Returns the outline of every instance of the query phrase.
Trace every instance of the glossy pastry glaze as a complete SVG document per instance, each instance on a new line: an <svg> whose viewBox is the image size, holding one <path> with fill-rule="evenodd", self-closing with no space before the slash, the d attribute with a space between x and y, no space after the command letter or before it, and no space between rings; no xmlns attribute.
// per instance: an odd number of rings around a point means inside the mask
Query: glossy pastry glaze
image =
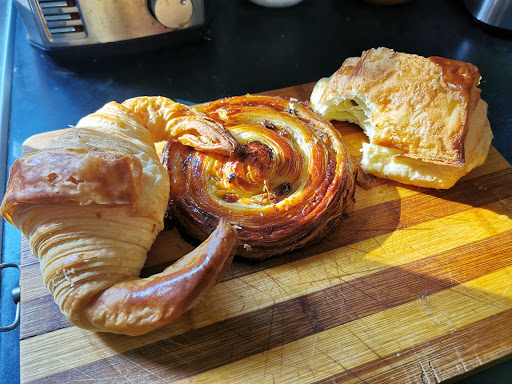
<svg viewBox="0 0 512 384"><path fill-rule="evenodd" d="M300 103L282 98L248 95L224 99L203 106L198 109L226 127L241 145L238 155L228 158L202 152L173 142L167 145L162 154L162 162L169 172L171 183L170 213L187 233L200 240L206 239L222 217L237 229L240 240L237 254L249 258L264 258L304 246L318 239L336 223L353 198L354 186L354 168L340 134L325 120Z"/></svg>

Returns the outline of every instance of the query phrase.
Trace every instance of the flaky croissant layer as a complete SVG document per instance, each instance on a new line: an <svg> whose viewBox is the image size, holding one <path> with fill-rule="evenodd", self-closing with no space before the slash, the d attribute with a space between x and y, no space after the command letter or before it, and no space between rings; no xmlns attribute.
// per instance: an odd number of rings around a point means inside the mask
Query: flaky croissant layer
<svg viewBox="0 0 512 384"><path fill-rule="evenodd" d="M236 227L240 240L238 254L250 258L264 258L304 246L320 238L337 222L348 205L352 202L354 190L354 168L350 157L339 133L331 124L302 104L282 98L249 95L219 100L202 106L199 110L226 127L242 146L237 155L228 158L209 153L204 153L177 143L169 143L162 155L162 162L169 172L171 183L171 198L170 211L186 232L196 238L203 240L213 231L220 219L224 218Z"/></svg>
<svg viewBox="0 0 512 384"><path fill-rule="evenodd" d="M0 211L6 219L22 231L29 241L33 255L39 258L44 281L62 311L72 323L83 328L133 335L142 334L169 323L204 297L208 289L220 279L229 267L238 242L236 230L224 221L220 222L215 232L199 247L159 274L143 279L138 277L146 259L146 255L162 227L167 208L169 191L169 177L159 160L154 147L154 140L177 140L205 151L212 151L219 156L234 154L239 144L220 124L203 114L161 97L142 97L128 100L122 105L112 101L95 113L83 118L71 132L65 134L43 151L18 159L11 169L7 190Z"/></svg>

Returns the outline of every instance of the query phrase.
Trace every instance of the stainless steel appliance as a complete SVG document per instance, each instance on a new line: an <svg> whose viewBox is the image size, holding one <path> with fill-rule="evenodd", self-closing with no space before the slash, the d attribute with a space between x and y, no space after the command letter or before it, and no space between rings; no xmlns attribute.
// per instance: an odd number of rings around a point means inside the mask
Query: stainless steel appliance
<svg viewBox="0 0 512 384"><path fill-rule="evenodd" d="M205 9L203 0L14 0L26 28L29 41L44 49L112 43L153 36L168 34L179 31L182 35L184 31L203 26L205 22Z"/></svg>
<svg viewBox="0 0 512 384"><path fill-rule="evenodd" d="M467 8L476 19L488 25L505 30L512 30L512 0L465 0L465 4Z"/></svg>

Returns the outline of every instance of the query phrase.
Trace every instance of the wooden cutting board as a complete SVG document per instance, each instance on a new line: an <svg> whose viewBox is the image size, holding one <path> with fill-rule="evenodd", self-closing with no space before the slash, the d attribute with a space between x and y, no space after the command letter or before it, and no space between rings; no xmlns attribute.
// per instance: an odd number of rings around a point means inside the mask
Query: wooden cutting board
<svg viewBox="0 0 512 384"><path fill-rule="evenodd" d="M319 243L313 246L262 262L235 261L225 280L215 287L206 300L169 326L141 337L132 337L89 332L72 326L61 314L42 282L37 260L32 256L25 239L22 248L21 376L23 382L137 383L192 382L262 383L361 382L435 383L461 375L512 356L512 166L492 147L487 161L450 189L442 191L412 187L378 179L372 181L368 190L357 186L354 210ZM172 230L159 235L142 274L152 274L170 263L169 255L183 255L192 248ZM355 162L360 162L360 148L365 135L354 125L337 123ZM266 93L308 101L313 84L309 84ZM59 134L50 132L31 137L24 145L25 153L40 148Z"/></svg>

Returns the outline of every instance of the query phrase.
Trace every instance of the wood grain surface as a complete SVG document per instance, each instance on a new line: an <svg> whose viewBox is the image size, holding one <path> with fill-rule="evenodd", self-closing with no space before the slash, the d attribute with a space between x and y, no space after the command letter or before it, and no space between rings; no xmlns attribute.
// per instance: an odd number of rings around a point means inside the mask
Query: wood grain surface
<svg viewBox="0 0 512 384"><path fill-rule="evenodd" d="M168 326L143 336L133 337L89 332L73 326L65 319L42 283L38 261L31 254L26 240L22 241L21 377L23 382L126 383L216 383L221 382L244 383L381 382L414 383L435 383L458 377L512 356L512 166L492 147L487 161L446 191L417 188L375 178L368 188L357 187L355 208L322 241L310 247L261 262L236 260L223 282L216 286L205 301ZM193 248L171 229L160 234L148 257L143 276L157 272ZM341 132L355 162L359 163L361 143L367 139L357 125L334 123ZM266 93L308 101L312 83ZM63 132L48 132L30 138L24 145L24 153L40 149Z"/></svg>

